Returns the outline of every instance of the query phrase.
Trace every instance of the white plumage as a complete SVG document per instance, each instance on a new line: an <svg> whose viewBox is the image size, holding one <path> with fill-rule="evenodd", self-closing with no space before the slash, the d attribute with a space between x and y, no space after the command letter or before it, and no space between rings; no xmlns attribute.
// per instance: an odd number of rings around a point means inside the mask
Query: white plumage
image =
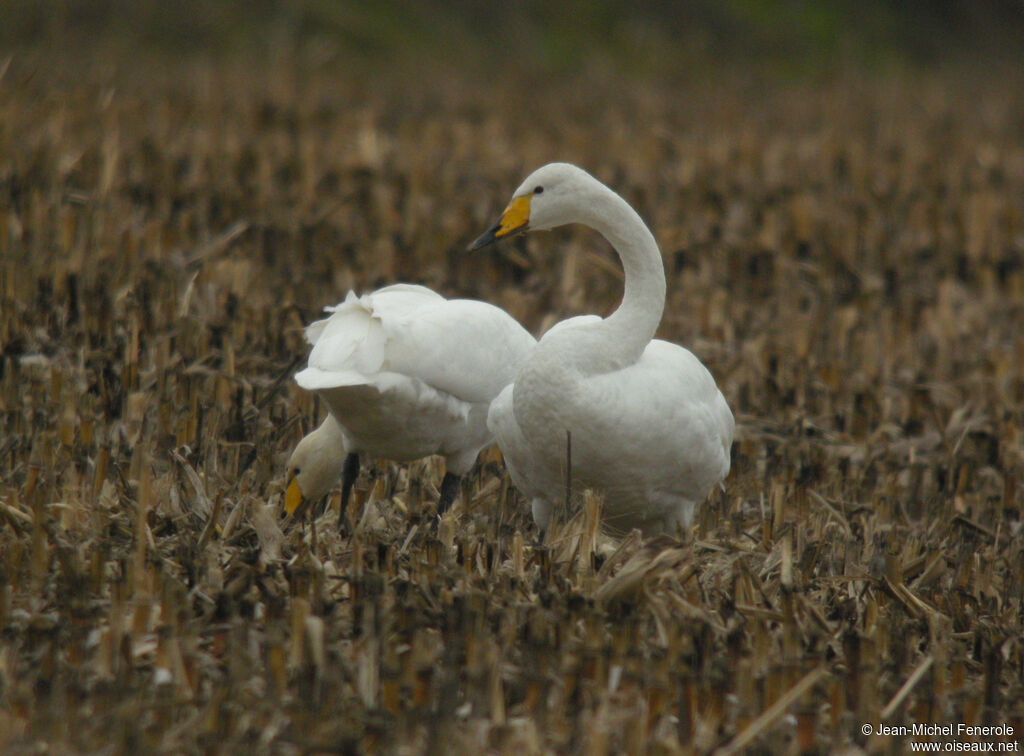
<svg viewBox="0 0 1024 756"><path fill-rule="evenodd" d="M625 294L621 305L610 317L585 316L565 320L546 332L516 378L491 404L488 423L501 449L514 483L531 501L534 518L543 531L548 527L553 503L565 492L567 431L571 434L571 462L574 485L599 491L603 496L603 525L608 531L621 534L637 527L649 536L691 523L694 507L729 473L734 417L708 370L692 353L680 346L652 338L661 319L665 298L664 269L656 242L639 216L621 197L579 168L559 162L538 169L520 186L498 224L471 245L473 249L520 231L549 228L578 221L600 232L616 248L625 270Z"/></svg>
<svg viewBox="0 0 1024 756"><path fill-rule="evenodd" d="M307 340L313 345L306 368L294 377L302 388L319 393L329 408L330 418L297 446L289 463L289 491L285 508L292 512L301 500L323 496L344 466L343 502L358 470L358 459L350 455L366 454L404 462L435 454L445 457L446 473L440 509L447 505L457 490L458 477L469 471L481 449L494 441L485 421L490 401L511 382L537 341L501 308L475 300L448 300L422 285L397 284L360 297L350 292L343 303L326 310L332 314L306 328Z"/></svg>

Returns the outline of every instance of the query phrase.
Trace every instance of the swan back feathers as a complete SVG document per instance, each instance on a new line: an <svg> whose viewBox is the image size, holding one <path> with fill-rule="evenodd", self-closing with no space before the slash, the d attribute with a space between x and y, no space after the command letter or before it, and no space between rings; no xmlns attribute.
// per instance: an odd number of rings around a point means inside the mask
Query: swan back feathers
<svg viewBox="0 0 1024 756"><path fill-rule="evenodd" d="M330 309L330 316L311 325L305 334L313 344L307 368L295 377L302 387L320 391L334 386L376 382L383 373L394 373L421 381L432 388L467 402L489 402L515 375L536 342L531 335L502 309L474 300L447 300L425 287L399 283L360 297L350 291L344 302Z"/></svg>

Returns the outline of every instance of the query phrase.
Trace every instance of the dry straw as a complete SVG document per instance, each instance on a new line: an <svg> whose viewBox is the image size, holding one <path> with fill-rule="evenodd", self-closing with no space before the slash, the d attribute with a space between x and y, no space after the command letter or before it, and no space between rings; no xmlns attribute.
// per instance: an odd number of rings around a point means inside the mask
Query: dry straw
<svg viewBox="0 0 1024 756"><path fill-rule="evenodd" d="M79 64L72 84L55 69L17 58L4 64L0 94L0 700L0 742L6 752L503 753L628 753L901 751L908 740L861 733L862 723L1007 724L1024 733L1022 472L1024 468L1024 155L1020 90L1009 81L984 90L954 78L756 88L739 83L681 91L586 73L583 83L505 81L485 94L451 79L426 93L419 78L369 87L334 70L182 62L120 70ZM533 330L578 312L608 313L621 293L621 273L601 240L577 230L519 240L491 255L466 259L461 251L526 171L556 156L572 158L621 191L650 223L665 256L669 297L660 336L688 344L710 367L740 419L731 478L698 509L694 530L654 541L601 535L599 497L574 489L543 547L496 454L486 454L435 532L429 525L440 472L432 460L401 467L380 461L356 483L349 536L337 533L337 495L302 522L278 520L286 454L323 410L288 379L304 350L300 326L345 292L403 279L502 305Z"/></svg>

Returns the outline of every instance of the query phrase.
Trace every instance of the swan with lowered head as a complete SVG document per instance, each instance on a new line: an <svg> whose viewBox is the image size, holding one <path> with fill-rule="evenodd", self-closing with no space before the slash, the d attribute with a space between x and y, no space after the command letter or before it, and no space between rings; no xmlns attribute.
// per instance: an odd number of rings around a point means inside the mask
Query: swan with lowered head
<svg viewBox="0 0 1024 756"><path fill-rule="evenodd" d="M480 450L494 441L486 423L489 404L505 385L509 385L537 342L518 322L498 307L474 300L448 300L426 287L399 283L362 296L350 292L342 304L328 309L330 316L307 327L306 338L313 345L306 368L294 377L300 386L321 396L331 412L324 422L298 444L289 461L284 507L290 515L306 501L324 496L342 471L342 504L339 525L343 525L351 488L358 474L360 453L405 462L436 454L445 457L446 473L442 482L438 512L442 514L458 493L460 477L470 470Z"/></svg>
<svg viewBox="0 0 1024 756"><path fill-rule="evenodd" d="M516 487L530 499L534 518L542 532L548 528L553 504L565 491L567 434L571 434L571 468L573 483L603 494L602 525L616 535L638 528L646 535L668 532L691 523L695 507L729 473L734 417L708 370L691 352L680 346L653 338L662 316L666 290L664 267L656 241L635 210L617 194L577 166L555 162L533 172L516 191L499 221L469 247L473 250L517 233L578 222L598 231L612 244L624 265L625 289L621 306L607 318L584 316L562 321L544 334L516 377L491 404L488 421Z"/></svg>

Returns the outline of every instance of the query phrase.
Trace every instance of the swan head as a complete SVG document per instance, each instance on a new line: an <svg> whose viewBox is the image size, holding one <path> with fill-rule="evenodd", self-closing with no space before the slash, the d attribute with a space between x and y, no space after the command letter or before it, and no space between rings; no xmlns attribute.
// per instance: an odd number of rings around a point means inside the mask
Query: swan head
<svg viewBox="0 0 1024 756"><path fill-rule="evenodd" d="M328 415L321 426L303 438L295 448L288 461L284 505L285 514L293 515L312 501L317 501L328 493L337 479L344 463L346 451L341 428L332 416Z"/></svg>
<svg viewBox="0 0 1024 756"><path fill-rule="evenodd" d="M516 191L498 222L471 244L469 250L474 251L503 238L533 230L544 230L581 220L581 209L586 201L581 196L589 188L602 186L585 171L569 163L550 163L536 170L527 177Z"/></svg>

